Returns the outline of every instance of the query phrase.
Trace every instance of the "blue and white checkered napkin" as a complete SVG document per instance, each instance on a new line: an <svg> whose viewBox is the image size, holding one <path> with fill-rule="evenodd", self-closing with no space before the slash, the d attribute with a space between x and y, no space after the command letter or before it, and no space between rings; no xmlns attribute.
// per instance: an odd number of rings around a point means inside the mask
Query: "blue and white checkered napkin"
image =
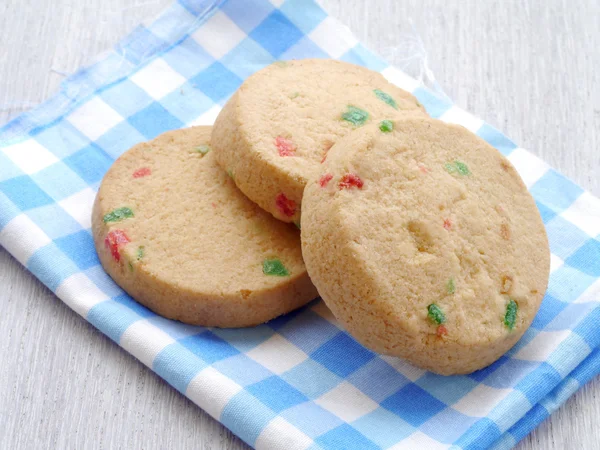
<svg viewBox="0 0 600 450"><path fill-rule="evenodd" d="M148 27L140 27L101 61L67 79L58 95L0 129L0 243L68 305L252 446L271 449L428 448L510 448L584 383L600 371L600 278L600 201L515 144L481 120L440 99L359 44L352 34L310 0L230 0L225 2L180 0ZM503 152L516 166L536 200L548 232L552 253L552 271L548 292L533 325L516 346L492 366L468 376L441 377L410 366L399 359L378 356L359 345L342 330L320 301L259 327L236 330L209 329L185 325L159 317L130 299L103 271L96 256L90 232L90 213L94 196L103 175L115 158L134 144L174 128L211 123L226 100L249 74L278 59L330 57L368 66L417 96L432 116L464 125Z"/></svg>

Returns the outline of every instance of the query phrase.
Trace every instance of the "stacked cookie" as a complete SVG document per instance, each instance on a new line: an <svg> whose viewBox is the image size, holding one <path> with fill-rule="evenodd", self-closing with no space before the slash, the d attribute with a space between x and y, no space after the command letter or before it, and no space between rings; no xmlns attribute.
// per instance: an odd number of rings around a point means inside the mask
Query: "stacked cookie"
<svg viewBox="0 0 600 450"><path fill-rule="evenodd" d="M533 320L546 288L549 269L549 251L544 227L534 202L511 163L496 150L466 129L429 118L416 98L386 81L379 73L331 59L279 62L251 75L227 103L212 128L200 127L167 133L124 154L108 172L99 191L93 214L93 231L100 260L108 273L132 296L161 315L194 324L225 327L247 326L261 323L300 306L316 297L318 293L344 327L362 344L377 352L401 357L421 367L443 374L468 373L492 363L517 342Z"/></svg>

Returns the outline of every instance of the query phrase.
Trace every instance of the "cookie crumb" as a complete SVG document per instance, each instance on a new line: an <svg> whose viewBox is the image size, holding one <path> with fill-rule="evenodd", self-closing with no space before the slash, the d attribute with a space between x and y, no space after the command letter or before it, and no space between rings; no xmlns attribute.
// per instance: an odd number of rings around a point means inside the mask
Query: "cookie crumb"
<svg viewBox="0 0 600 450"><path fill-rule="evenodd" d="M505 294L509 293L512 287L513 283L513 277L508 275L504 275L502 278L502 287L500 293Z"/></svg>
<svg viewBox="0 0 600 450"><path fill-rule="evenodd" d="M510 240L511 236L509 225L505 223L502 223L500 226L500 233L501 237L505 240Z"/></svg>

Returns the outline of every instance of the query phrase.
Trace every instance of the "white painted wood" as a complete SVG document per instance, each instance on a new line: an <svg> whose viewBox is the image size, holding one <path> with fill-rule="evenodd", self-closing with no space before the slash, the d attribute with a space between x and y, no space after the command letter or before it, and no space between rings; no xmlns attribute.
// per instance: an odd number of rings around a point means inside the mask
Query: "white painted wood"
<svg viewBox="0 0 600 450"><path fill-rule="evenodd" d="M595 194L600 195L598 171L600 167L600 82L597 71L600 64L600 7L597 0L580 0L577 4L563 0L506 0L502 2L466 0L321 0L324 5L354 31L359 38L377 51L389 52L411 18L427 49L431 68L447 93L458 105L491 123ZM0 448L147 448L243 449L247 446L69 309L0 248L0 442ZM156 14L169 0L102 0L3 0L0 4L0 124L55 93L63 76L90 61L143 19ZM521 450L578 448L589 449L600 448L600 433L594 419L600 415L600 381L596 379L579 392L517 447Z"/></svg>

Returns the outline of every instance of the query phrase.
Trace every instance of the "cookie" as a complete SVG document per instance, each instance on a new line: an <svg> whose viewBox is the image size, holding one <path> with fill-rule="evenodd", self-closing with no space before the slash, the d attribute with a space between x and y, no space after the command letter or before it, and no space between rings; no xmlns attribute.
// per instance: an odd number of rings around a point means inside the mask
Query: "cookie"
<svg viewBox="0 0 600 450"><path fill-rule="evenodd" d="M272 64L249 77L227 103L216 120L211 140L218 161L224 169L230 173L236 184L250 199L282 221L299 223L303 190L307 180L319 172L322 161L326 159L328 150L341 137L362 126L400 115L413 114L425 115L424 109L412 95L386 81L382 75L362 67L340 61L320 59L306 59Z"/></svg>
<svg viewBox="0 0 600 450"><path fill-rule="evenodd" d="M216 162L209 144L211 127L195 127L166 133L151 141L136 145L117 160L104 177L93 208L92 225L96 249L104 269L116 282L136 300L162 316L192 324L221 327L241 327L259 324L299 307L318 295L309 279L302 259L299 232L293 225L278 221L245 197Z"/></svg>
<svg viewBox="0 0 600 450"><path fill-rule="evenodd" d="M541 303L548 282L550 255L545 229L534 201L511 163L494 148L464 128L428 118L411 118L384 122L358 130L334 144L318 177L310 181L304 193L302 223L302 248L308 272L322 297L337 318L358 341L376 352L401 357L418 366L444 375L469 373L491 364L514 345L530 325Z"/></svg>

